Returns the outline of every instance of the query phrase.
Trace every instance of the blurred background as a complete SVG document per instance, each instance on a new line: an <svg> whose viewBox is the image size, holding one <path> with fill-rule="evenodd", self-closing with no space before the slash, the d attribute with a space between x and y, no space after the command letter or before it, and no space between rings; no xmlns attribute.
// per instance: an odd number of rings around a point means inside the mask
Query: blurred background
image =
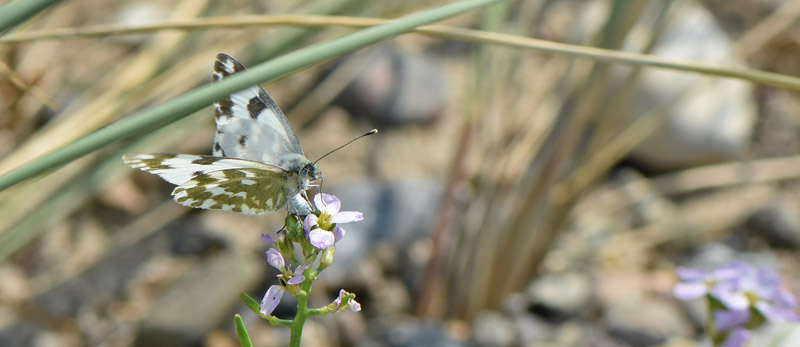
<svg viewBox="0 0 800 347"><path fill-rule="evenodd" d="M342 288L357 294L364 311L311 319L304 330L304 346L690 346L702 341L703 306L678 302L670 296L677 266L712 267L737 259L778 270L788 289L798 294L800 231L800 100L796 92L740 81L690 73L623 66L531 50L406 34L319 66L302 70L264 86L286 114L310 160L372 128L381 130L320 161L327 192L340 196L344 210L362 210L366 220L347 226L332 266L315 283L310 305L326 306ZM232 315L241 313L256 346L285 346L290 332L253 316L237 297L241 291L259 299L276 280L258 236L281 229L284 212L257 217L184 208L171 200L171 184L122 164L121 154L157 152L209 154L215 126L212 107L135 139L109 146L53 172L0 192L0 346L236 346ZM5 172L128 115L156 105L209 82L215 55L223 51L250 65L354 30L331 25L314 28L273 26L175 31L0 43L0 172ZM512 1L451 19L442 24L587 46L651 54L668 59L800 75L800 2L790 0L620 1L604 0ZM443 1L221 1L205 0L108 2L86 0L61 3L6 35L96 24L136 25L200 17L293 14L315 14L391 18L447 3ZM800 345L800 329L778 325L759 333L779 347ZM292 318L294 304L287 295L274 314Z"/></svg>

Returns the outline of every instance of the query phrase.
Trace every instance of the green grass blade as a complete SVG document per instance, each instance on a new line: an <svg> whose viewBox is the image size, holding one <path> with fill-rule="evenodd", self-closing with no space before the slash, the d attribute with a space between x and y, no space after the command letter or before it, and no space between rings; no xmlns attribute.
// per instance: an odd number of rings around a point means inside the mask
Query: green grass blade
<svg viewBox="0 0 800 347"><path fill-rule="evenodd" d="M63 165L75 159L116 141L136 135L155 126L162 126L182 118L234 92L277 78L290 72L340 56L392 36L412 30L416 27L448 18L472 9L498 2L503 0L465 0L406 16L388 23L368 28L349 35L284 55L218 82L198 88L159 106L138 113L100 130L9 172L0 177L0 191L26 179Z"/></svg>
<svg viewBox="0 0 800 347"><path fill-rule="evenodd" d="M236 313L235 318L235 325L236 331L240 345L240 346L245 347L252 347L253 345L251 341L242 319L240 315Z"/></svg>
<svg viewBox="0 0 800 347"><path fill-rule="evenodd" d="M59 0L22 0L12 2L4 6L0 7L0 31L3 31L13 27L23 22L53 4L61 1Z"/></svg>

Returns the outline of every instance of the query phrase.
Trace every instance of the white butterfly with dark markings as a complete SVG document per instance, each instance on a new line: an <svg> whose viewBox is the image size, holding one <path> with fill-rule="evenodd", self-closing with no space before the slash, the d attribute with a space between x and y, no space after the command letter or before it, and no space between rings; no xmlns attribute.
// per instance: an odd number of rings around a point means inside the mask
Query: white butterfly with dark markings
<svg viewBox="0 0 800 347"><path fill-rule="evenodd" d="M253 86L214 103L217 128L213 148L213 156L162 153L129 155L123 156L123 161L130 166L158 175L168 182L177 185L172 194L176 202L188 207L238 212L251 215L261 214L286 208L290 214L307 215L313 211L305 195L312 182L322 176L316 165L305 157L298 141L285 116L268 94L260 86ZM217 81L246 69L237 60L225 54L219 53L214 66L213 80Z"/></svg>

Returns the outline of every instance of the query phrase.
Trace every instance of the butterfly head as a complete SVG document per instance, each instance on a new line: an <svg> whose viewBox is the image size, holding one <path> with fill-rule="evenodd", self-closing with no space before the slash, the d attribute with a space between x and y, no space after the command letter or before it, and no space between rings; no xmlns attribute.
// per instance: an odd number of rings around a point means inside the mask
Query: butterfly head
<svg viewBox="0 0 800 347"><path fill-rule="evenodd" d="M298 192L305 191L309 186L310 182L316 180L322 176L315 163L311 162L306 158L299 154L292 153L282 156L279 165L280 167L287 171L295 174L297 178L297 188Z"/></svg>
<svg viewBox="0 0 800 347"><path fill-rule="evenodd" d="M299 174L301 179L306 179L309 181L314 181L322 177L322 173L318 169L315 163L308 162L300 169Z"/></svg>

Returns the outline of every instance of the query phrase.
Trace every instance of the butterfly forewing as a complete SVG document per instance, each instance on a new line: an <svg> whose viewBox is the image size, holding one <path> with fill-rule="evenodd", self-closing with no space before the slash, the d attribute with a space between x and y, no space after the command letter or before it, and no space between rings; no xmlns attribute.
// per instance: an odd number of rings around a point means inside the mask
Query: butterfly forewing
<svg viewBox="0 0 800 347"><path fill-rule="evenodd" d="M280 156L289 153L303 154L301 147L286 118L280 109L264 90L258 86L253 86L235 93L228 97L215 103L215 109L217 128L213 150L214 155L254 160L276 165L280 164ZM213 77L215 81L219 80L244 70L244 66L230 56L223 54L219 54L215 63Z"/></svg>

